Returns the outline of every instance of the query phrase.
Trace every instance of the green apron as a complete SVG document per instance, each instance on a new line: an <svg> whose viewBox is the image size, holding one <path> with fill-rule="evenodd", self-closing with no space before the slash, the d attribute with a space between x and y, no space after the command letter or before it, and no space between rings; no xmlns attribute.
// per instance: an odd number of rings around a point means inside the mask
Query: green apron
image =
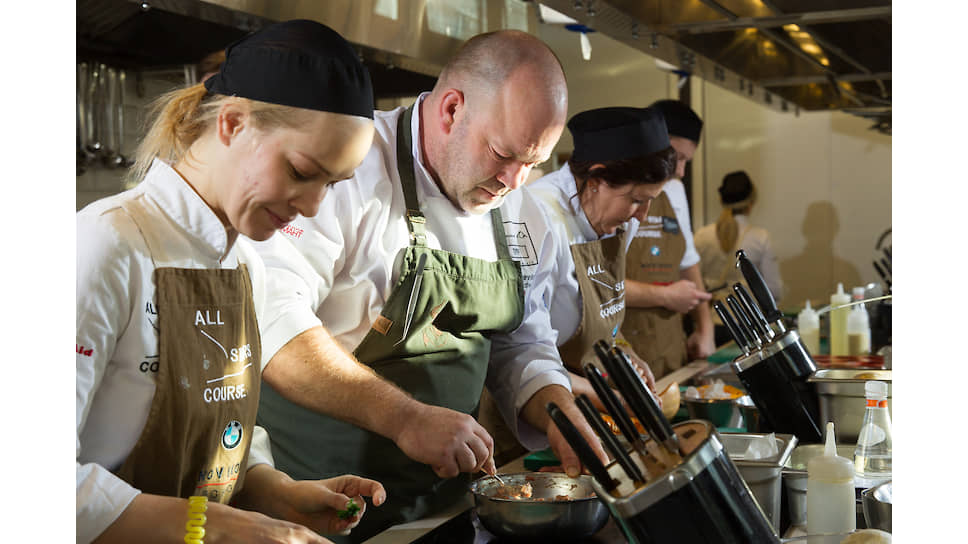
<svg viewBox="0 0 968 544"><path fill-rule="evenodd" d="M639 231L631 243L628 251L626 279L661 285L668 285L682 278L679 267L686 250L686 242L667 194L663 192L652 202L646 221L639 225ZM683 315L664 307L639 308L627 307L622 332L636 354L649 364L655 378L658 379L684 365L687 361L686 338L683 327Z"/></svg>
<svg viewBox="0 0 968 544"><path fill-rule="evenodd" d="M425 222L417 200L411 137L412 105L399 118L397 128L398 171L404 191L411 239L409 247L402 249L401 273L381 313L353 354L358 360L421 402L475 415L482 392L489 359L491 333L514 331L524 318L524 293L520 265L509 256L500 212L495 208L491 213L499 260L491 262L426 247ZM387 489L387 502L379 507L368 508L360 524L345 538L326 536L336 542L360 542L392 525L418 519L450 505L466 493L470 475L464 474L452 479L440 479L429 466L409 459L391 440L342 421L312 412L284 399L270 386L264 383L258 422L268 430L277 468L298 479L319 479L350 473L380 481ZM422 270L417 270L417 264L424 255L426 260Z"/></svg>

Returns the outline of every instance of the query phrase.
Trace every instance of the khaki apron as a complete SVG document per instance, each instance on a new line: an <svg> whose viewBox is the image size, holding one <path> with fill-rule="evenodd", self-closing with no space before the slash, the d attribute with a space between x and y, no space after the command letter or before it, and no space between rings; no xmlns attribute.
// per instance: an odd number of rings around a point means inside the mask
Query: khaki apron
<svg viewBox="0 0 968 544"><path fill-rule="evenodd" d="M242 488L260 395L261 346L249 275L245 264L236 269L203 269L155 268L154 276L159 338L159 369L155 378L156 389L144 428L134 447L118 471L118 476L143 492L178 497L205 495L214 501L227 504L235 492ZM140 227L147 213L136 201L123 205L143 234L150 232ZM159 255L157 240L144 236L151 256Z"/></svg>
<svg viewBox="0 0 968 544"><path fill-rule="evenodd" d="M353 354L358 360L423 403L440 406L473 415L478 410L489 359L491 333L511 331L519 326L524 314L524 293L520 265L509 257L500 211L490 211L500 260L491 262L426 247L425 222L417 201L410 129L413 105L399 119L397 129L398 168L405 195L411 244L402 250L401 273L381 313ZM286 400L268 384L264 385L258 420L269 432L277 467L295 478L323 478L350 473L380 481L387 489L387 502L376 508L370 508L349 537L326 536L336 542L361 542L393 524L414 520L453 504L468 491L469 474L449 479L438 478L430 466L409 459L391 440L342 421L310 411ZM420 256L427 256L422 270L416 270ZM412 320L405 339L403 333L408 318ZM413 296L412 315L407 313Z"/></svg>
<svg viewBox="0 0 968 544"><path fill-rule="evenodd" d="M624 283L626 267L625 233L621 231L615 236L570 246L582 302L582 314L580 324L574 335L558 348L566 367L580 375L585 375L581 366L590 361L605 372L592 347L598 340L606 340L611 347L619 334L625 311L625 292Z"/></svg>
<svg viewBox="0 0 968 544"><path fill-rule="evenodd" d="M686 242L666 193L662 192L652 203L646 221L640 224L638 232L631 242L627 258L626 279L665 286L681 279L680 264L685 252ZM622 332L636 354L648 363L657 380L663 376L683 366L687 361L686 337L684 332L682 314L663 307L643 308L629 307L622 328Z"/></svg>

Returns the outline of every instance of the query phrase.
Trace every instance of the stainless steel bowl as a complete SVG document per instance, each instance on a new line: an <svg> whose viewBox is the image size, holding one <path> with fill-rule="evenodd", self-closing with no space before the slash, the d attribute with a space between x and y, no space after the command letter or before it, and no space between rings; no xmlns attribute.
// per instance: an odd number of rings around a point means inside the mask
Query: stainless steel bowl
<svg viewBox="0 0 968 544"><path fill-rule="evenodd" d="M593 489L591 476L582 475L578 478L571 478L563 473L535 472L500 474L501 479L509 486L520 486L529 482L533 490L531 499L503 499L494 497L501 484L494 478L489 476L473 481L470 486L478 516L483 526L492 533L502 537L540 542L571 540L585 538L599 531L608 521L609 513L606 507L598 498Z"/></svg>
<svg viewBox="0 0 968 544"><path fill-rule="evenodd" d="M864 516L868 527L881 530L888 532L892 532L892 481L888 481L871 488L867 489L862 492L862 505Z"/></svg>
<svg viewBox="0 0 968 544"><path fill-rule="evenodd" d="M771 432L767 427L766 421L762 418L759 410L750 396L745 395L734 400L737 405L741 414L747 431L753 433L766 433Z"/></svg>

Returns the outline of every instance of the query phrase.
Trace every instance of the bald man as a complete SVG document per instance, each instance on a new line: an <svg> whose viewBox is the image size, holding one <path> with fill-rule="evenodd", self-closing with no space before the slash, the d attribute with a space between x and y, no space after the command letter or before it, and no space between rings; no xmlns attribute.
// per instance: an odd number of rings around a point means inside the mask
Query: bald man
<svg viewBox="0 0 968 544"><path fill-rule="evenodd" d="M529 450L552 446L570 475L577 476L582 466L544 410L553 400L582 431L604 461L604 451L574 404L569 382L559 357L545 304L529 285L545 271L535 258L534 247L542 247L518 224L503 221L501 208L517 216L538 206L520 187L534 165L547 159L567 122L567 87L560 63L546 45L524 32L502 31L472 37L444 68L432 92L421 94L413 106L375 114L376 135L369 154L351 180L334 185L315 218L297 219L259 248L268 266L270 320L264 325L263 350L271 359L266 366L258 421L269 433L277 467L296 478L352 473L382 481L389 497L380 508L370 508L348 541L359 542L392 524L420 518L452 504L464 494L471 473L494 471L494 439L475 418L485 383L511 433Z"/></svg>

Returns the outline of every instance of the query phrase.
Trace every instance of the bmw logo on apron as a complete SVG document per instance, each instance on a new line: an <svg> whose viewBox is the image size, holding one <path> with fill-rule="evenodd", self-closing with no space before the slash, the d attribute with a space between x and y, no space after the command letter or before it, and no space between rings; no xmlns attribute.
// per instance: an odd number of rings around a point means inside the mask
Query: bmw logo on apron
<svg viewBox="0 0 968 544"><path fill-rule="evenodd" d="M652 256L659 256L660 252L660 250L658 246L653 246L650 248L650 252Z"/></svg>
<svg viewBox="0 0 968 544"><path fill-rule="evenodd" d="M239 421L233 419L226 427L222 435L222 446L227 450L231 450L238 446L242 442L243 426Z"/></svg>

